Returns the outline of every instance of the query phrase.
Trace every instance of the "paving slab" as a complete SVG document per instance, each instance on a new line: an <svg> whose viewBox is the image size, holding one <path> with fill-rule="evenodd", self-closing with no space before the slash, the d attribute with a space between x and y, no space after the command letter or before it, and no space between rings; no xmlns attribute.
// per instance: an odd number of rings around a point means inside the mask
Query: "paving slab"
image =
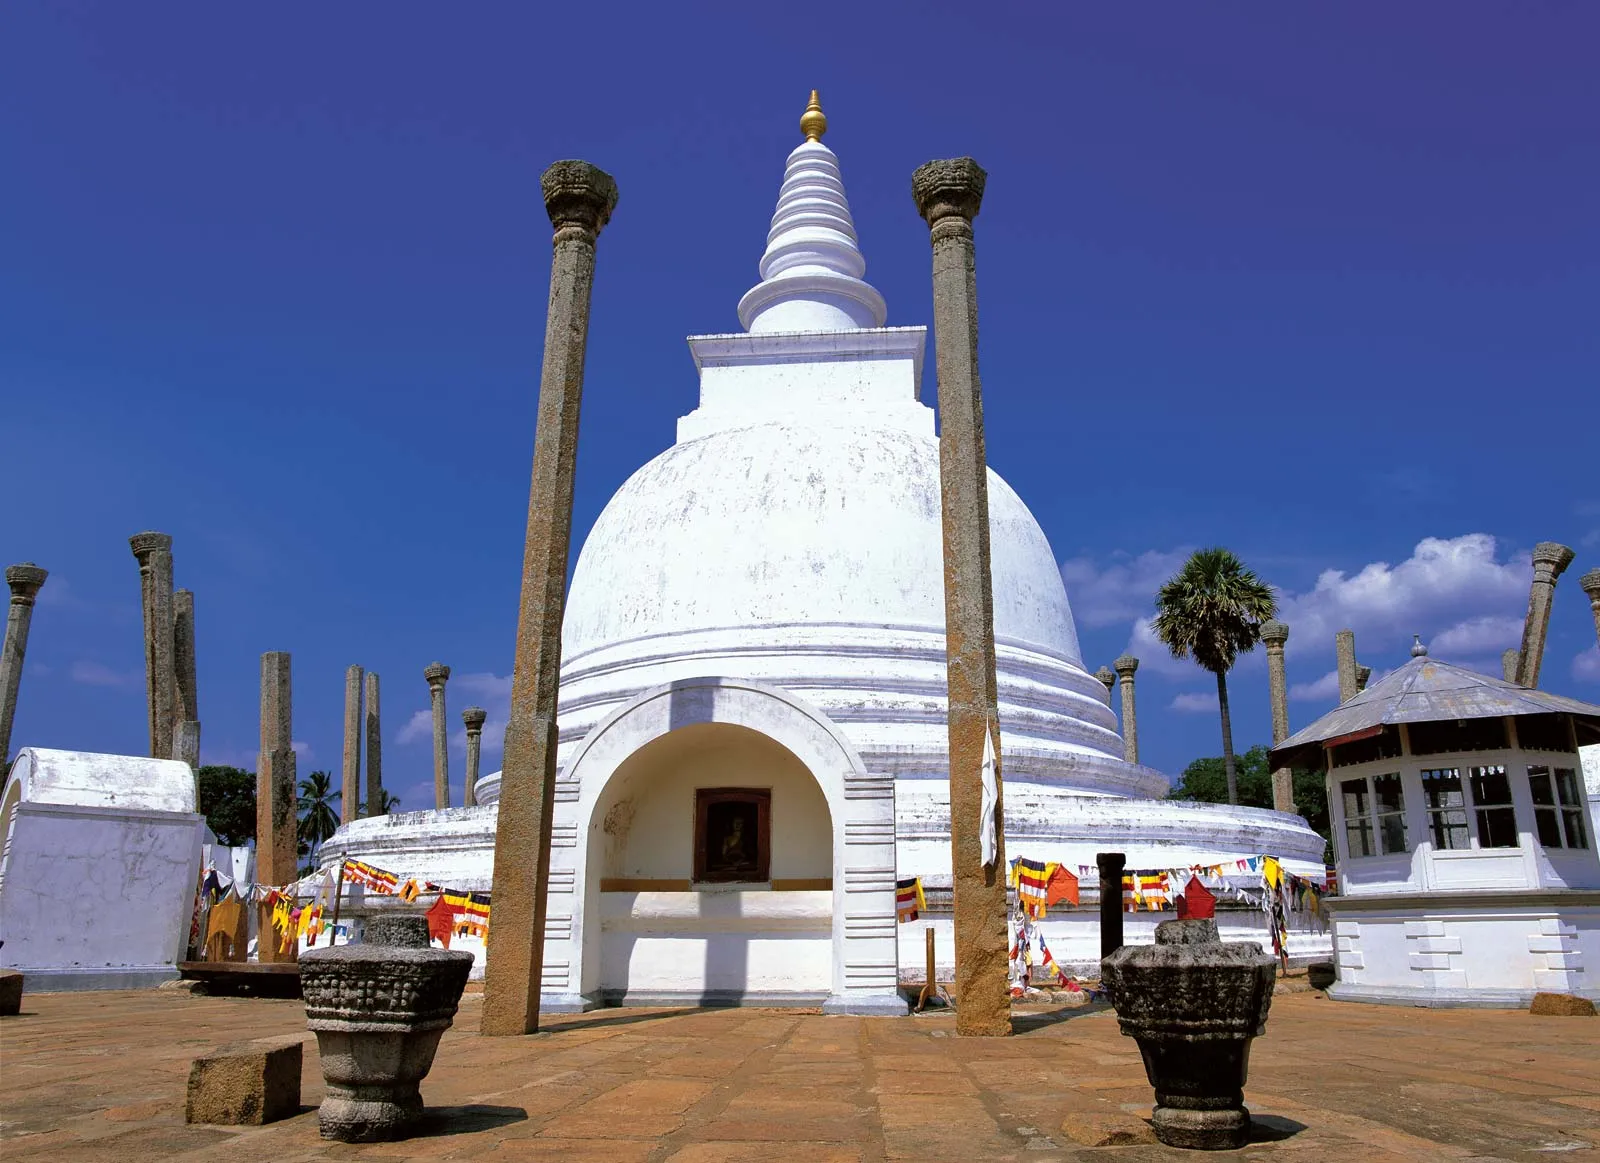
<svg viewBox="0 0 1600 1163"><path fill-rule="evenodd" d="M319 1139L315 1109L324 1094L314 1040L306 1040L300 1113L267 1127L187 1127L182 1120L190 1061L211 1049L245 1039L305 1036L304 1011L297 1001L146 992L29 994L27 1012L0 1025L0 1157L11 1163L126 1163L155 1158L208 1163L263 1157L281 1163L329 1160L597 1160L649 1163L885 1163L890 1160L1169 1160L1195 1157L1152 1143L1147 1120L1152 1099L1136 1049L1104 1007L1028 1014L1012 1039L959 1039L950 1014L900 1019L825 1016L813 1011L611 1010L552 1018L546 1034L528 1038L479 1038L480 994L470 992L421 1089L429 1110L418 1137L397 1143L349 1145ZM1252 1143L1232 1157L1256 1160L1600 1160L1600 1039L1595 1022L1551 1020L1516 1011L1441 1011L1333 1003L1314 993L1275 998L1267 1035L1255 1043L1245 1100L1258 1119Z"/></svg>

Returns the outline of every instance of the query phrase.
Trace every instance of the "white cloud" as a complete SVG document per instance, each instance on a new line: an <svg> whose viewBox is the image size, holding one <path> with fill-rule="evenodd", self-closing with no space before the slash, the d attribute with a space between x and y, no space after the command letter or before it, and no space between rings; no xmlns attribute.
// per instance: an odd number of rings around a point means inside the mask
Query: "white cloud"
<svg viewBox="0 0 1600 1163"><path fill-rule="evenodd" d="M1581 652L1574 657L1571 668L1573 679L1590 682L1600 682L1600 644Z"/></svg>
<svg viewBox="0 0 1600 1163"><path fill-rule="evenodd" d="M1490 615L1485 615L1462 621L1436 634L1428 644L1431 653L1447 658L1457 658L1480 655L1519 646L1523 628L1523 619L1519 617Z"/></svg>
<svg viewBox="0 0 1600 1163"><path fill-rule="evenodd" d="M395 743L404 745L419 741L431 739L432 723L431 710L416 710L395 736Z"/></svg>
<svg viewBox="0 0 1600 1163"><path fill-rule="evenodd" d="M291 749L297 757L297 763L309 763L313 757L313 750L310 744L300 740L291 740Z"/></svg>
<svg viewBox="0 0 1600 1163"><path fill-rule="evenodd" d="M1081 556L1061 562L1060 570L1077 623L1088 627L1097 627L1146 616L1152 612L1156 590L1180 568L1189 555L1190 549L1182 548L1171 551L1147 551L1135 557L1119 551L1112 555L1111 563L1103 568L1093 559Z"/></svg>
<svg viewBox="0 0 1600 1163"><path fill-rule="evenodd" d="M1184 692L1175 696L1170 705L1170 709L1186 713L1217 713L1219 709L1218 695L1214 692Z"/></svg>
<svg viewBox="0 0 1600 1163"><path fill-rule="evenodd" d="M1299 701L1327 702L1331 700L1336 700L1339 692L1338 674L1336 670L1328 672L1312 682L1291 683L1288 692L1289 699Z"/></svg>
<svg viewBox="0 0 1600 1163"><path fill-rule="evenodd" d="M69 673L72 680L85 685L115 688L131 687L143 683L144 677L143 672L122 673L95 661L81 660L71 664Z"/></svg>

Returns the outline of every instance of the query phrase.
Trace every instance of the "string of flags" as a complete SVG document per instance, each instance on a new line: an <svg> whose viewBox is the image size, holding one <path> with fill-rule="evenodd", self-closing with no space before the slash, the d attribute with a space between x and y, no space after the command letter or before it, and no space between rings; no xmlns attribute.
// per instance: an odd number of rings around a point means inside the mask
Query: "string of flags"
<svg viewBox="0 0 1600 1163"><path fill-rule="evenodd" d="M897 922L902 923L917 920L921 911L925 911L927 907L920 876L907 879L897 879L896 884L896 902Z"/></svg>

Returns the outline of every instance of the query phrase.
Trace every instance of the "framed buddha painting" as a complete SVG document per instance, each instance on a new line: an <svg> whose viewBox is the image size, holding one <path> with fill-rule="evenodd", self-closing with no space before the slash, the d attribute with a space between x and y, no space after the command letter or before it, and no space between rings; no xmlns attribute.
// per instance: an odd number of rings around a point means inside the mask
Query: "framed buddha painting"
<svg viewBox="0 0 1600 1163"><path fill-rule="evenodd" d="M696 788L694 879L700 883L761 883L770 880L770 790L737 788Z"/></svg>

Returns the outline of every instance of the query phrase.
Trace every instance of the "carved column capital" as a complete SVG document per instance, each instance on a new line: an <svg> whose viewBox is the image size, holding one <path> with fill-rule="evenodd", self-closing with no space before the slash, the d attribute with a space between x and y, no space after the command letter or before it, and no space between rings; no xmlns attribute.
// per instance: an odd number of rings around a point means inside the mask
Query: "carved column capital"
<svg viewBox="0 0 1600 1163"><path fill-rule="evenodd" d="M1285 623L1275 620L1271 620L1263 623L1260 628L1260 637L1269 652L1281 652L1284 648L1289 635L1289 627Z"/></svg>
<svg viewBox="0 0 1600 1163"><path fill-rule="evenodd" d="M481 733L487 718L487 711L483 708L474 706L463 709L462 716L464 724L469 736Z"/></svg>
<svg viewBox="0 0 1600 1163"><path fill-rule="evenodd" d="M547 213L559 236L563 231L574 230L594 239L608 222L617 202L618 190L614 179L596 166L582 160L562 160L551 164L541 175L540 183Z"/></svg>
<svg viewBox="0 0 1600 1163"><path fill-rule="evenodd" d="M913 173L912 194L919 214L932 229L945 219L954 217L968 223L978 215L986 183L986 172L970 157L929 161Z"/></svg>
<svg viewBox="0 0 1600 1163"><path fill-rule="evenodd" d="M430 686L430 690L436 690L441 689L449 678L451 673L450 667L434 661L424 669L424 676Z"/></svg>
<svg viewBox="0 0 1600 1163"><path fill-rule="evenodd" d="M1553 585L1574 559L1575 553L1571 548L1556 542L1540 542L1535 547L1532 554L1532 562L1534 570L1534 581Z"/></svg>
<svg viewBox="0 0 1600 1163"><path fill-rule="evenodd" d="M30 562L25 562L8 567L5 572L6 581L10 587L12 604L31 607L34 603L38 593L48 576L48 571Z"/></svg>

